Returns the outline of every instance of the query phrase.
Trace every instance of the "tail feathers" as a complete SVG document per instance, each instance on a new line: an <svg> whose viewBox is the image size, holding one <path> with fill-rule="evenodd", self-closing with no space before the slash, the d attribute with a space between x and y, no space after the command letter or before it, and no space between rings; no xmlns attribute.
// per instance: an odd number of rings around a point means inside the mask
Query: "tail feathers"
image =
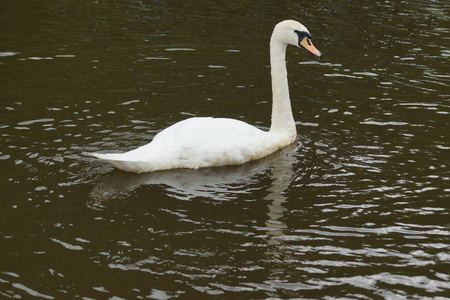
<svg viewBox="0 0 450 300"><path fill-rule="evenodd" d="M133 161L125 160L123 156L123 154L111 153L104 154L102 153L91 153L91 155L97 158L104 160L119 169L128 172L134 172L139 173L151 171L146 164L138 161Z"/></svg>
<svg viewBox="0 0 450 300"><path fill-rule="evenodd" d="M122 154L118 153L90 153L90 155L94 156L94 157L108 161L114 160L115 161L123 161Z"/></svg>

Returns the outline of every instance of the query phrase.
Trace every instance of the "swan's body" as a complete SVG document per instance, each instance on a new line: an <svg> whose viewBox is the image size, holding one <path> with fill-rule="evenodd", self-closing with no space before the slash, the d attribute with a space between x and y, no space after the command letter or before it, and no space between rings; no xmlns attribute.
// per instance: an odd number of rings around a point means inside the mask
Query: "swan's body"
<svg viewBox="0 0 450 300"><path fill-rule="evenodd" d="M121 170L138 173L177 168L196 168L229 165L237 165L266 156L294 142L296 138L296 127L292 113L289 95L285 57L286 48L288 44L299 46L320 57L321 53L310 43L311 36L306 28L296 21L287 20L277 24L273 32L270 43L270 54L273 100L271 129L267 132L239 120L223 118L191 118L177 123L162 131L154 137L153 141L146 145L122 154L108 154L92 153L96 157L105 160Z"/></svg>

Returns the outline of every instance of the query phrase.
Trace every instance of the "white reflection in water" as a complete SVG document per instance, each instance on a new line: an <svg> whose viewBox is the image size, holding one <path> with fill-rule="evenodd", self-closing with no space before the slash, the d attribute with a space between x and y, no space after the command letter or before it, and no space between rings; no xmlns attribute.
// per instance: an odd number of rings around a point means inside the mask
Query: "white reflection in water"
<svg viewBox="0 0 450 300"><path fill-rule="evenodd" d="M166 192L171 196L181 200L188 200L197 197L202 197L222 201L227 201L236 198L236 194L248 193L248 188L236 188L236 184L246 186L255 181L254 175L259 174L273 167L273 176L274 180L282 184L273 186L268 190L272 192L265 198L274 202L269 207L270 211L269 216L271 221L275 222L281 215L281 204L286 200L281 194L290 182L284 182L283 178L287 178L286 174L295 158L291 153L297 150L295 143L267 157L238 166L228 166L212 168L205 168L196 170L186 169L179 169L162 171L140 174L128 173L116 170L108 175L103 181L96 185L90 194L91 200L86 204L93 209L104 209L110 200L126 197L129 192L142 185L166 185Z"/></svg>
<svg viewBox="0 0 450 300"><path fill-rule="evenodd" d="M271 229L267 232L273 236L277 236L283 234L283 230L287 229L287 225L283 222L279 220L287 210L282 204L287 201L287 197L283 195L292 182L295 177L295 173L291 167L296 160L295 156L287 155L281 160L273 161L272 178L272 186L267 189L270 193L264 199L270 201L268 205L269 211L268 215L269 219L266 223L267 227Z"/></svg>

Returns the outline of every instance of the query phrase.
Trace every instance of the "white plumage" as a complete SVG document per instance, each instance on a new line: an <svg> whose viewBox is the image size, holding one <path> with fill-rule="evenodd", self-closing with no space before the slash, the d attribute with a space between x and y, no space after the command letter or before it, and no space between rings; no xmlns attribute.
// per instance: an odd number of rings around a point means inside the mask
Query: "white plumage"
<svg viewBox="0 0 450 300"><path fill-rule="evenodd" d="M294 142L296 137L296 130L290 103L285 60L286 45L291 44L304 48L318 57L322 54L314 47L310 41L311 36L306 28L296 21L286 20L276 25L271 38L270 47L273 100L272 117L272 124L270 130L266 132L244 122L238 120L223 118L195 117L177 123L162 131L148 144L122 154L111 153L109 154L95 153L91 155L104 160L125 171L138 173L177 168L195 168L230 165L237 165L266 156Z"/></svg>

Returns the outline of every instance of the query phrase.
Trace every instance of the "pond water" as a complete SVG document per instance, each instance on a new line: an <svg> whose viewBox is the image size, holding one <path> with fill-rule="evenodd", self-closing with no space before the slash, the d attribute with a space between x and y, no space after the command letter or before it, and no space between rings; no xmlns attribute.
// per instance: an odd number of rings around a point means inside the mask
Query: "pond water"
<svg viewBox="0 0 450 300"><path fill-rule="evenodd" d="M5 1L0 12L0 188L0 294L2 298L87 299L262 299L266 298L349 299L450 299L450 125L450 4L445 1L408 0L404 1L254 1L201 2L187 1L29 1ZM121 172L85 153L108 150L123 151L148 143L159 130L191 116L231 117L268 129L270 125L271 94L268 43L273 26L284 18L301 21L312 32L314 44L324 55L319 61L301 49L289 47L287 53L291 99L298 132L297 143L265 159L235 167L157 172L137 175Z"/></svg>

